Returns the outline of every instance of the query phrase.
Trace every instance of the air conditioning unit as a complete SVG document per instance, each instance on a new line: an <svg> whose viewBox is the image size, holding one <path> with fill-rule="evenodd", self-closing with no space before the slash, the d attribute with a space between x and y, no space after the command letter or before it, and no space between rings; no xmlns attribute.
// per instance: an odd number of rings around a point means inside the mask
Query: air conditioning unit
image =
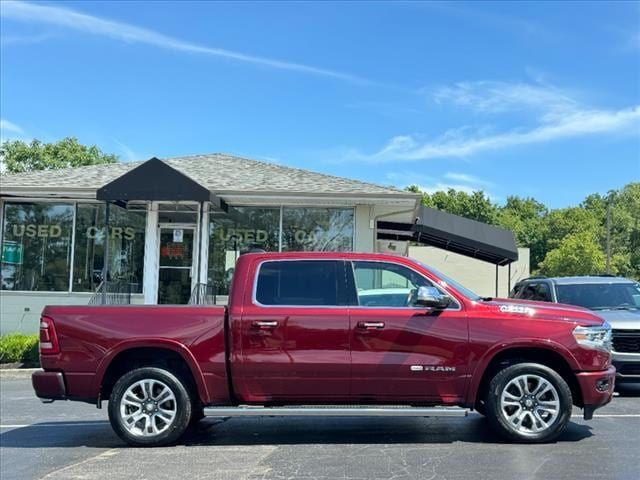
<svg viewBox="0 0 640 480"><path fill-rule="evenodd" d="M376 251L378 253L384 253L397 254L405 256L408 254L409 241L387 240L377 240Z"/></svg>

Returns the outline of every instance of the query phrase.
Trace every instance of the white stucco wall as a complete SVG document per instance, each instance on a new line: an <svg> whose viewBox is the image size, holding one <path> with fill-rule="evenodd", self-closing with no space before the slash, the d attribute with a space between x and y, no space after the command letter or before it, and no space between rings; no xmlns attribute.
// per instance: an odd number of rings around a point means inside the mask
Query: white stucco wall
<svg viewBox="0 0 640 480"><path fill-rule="evenodd" d="M410 246L408 255L434 268L451 277L476 293L483 296L495 297L495 275L496 269L495 265L434 247L426 246ZM530 257L528 248L518 248L519 259L511 265L511 288L518 281L530 275ZM498 267L498 297L508 297L508 266Z"/></svg>
<svg viewBox="0 0 640 480"><path fill-rule="evenodd" d="M45 305L84 305L88 303L92 295L91 293L67 293L61 292L57 293L43 292L19 292L1 291L0 296L0 335L17 332L24 333L37 333L39 329L39 321L41 313ZM143 294L133 294L130 303L139 304L144 303Z"/></svg>

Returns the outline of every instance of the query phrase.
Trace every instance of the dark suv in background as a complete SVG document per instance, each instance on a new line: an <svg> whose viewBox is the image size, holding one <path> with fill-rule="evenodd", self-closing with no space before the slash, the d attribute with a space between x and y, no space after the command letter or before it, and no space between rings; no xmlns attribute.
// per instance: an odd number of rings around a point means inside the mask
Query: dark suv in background
<svg viewBox="0 0 640 480"><path fill-rule="evenodd" d="M580 276L578 277L533 277L517 282L510 294L510 298L570 304L585 307L596 312L611 325L613 336L613 363L617 370L616 384L640 382L640 283L625 278L608 276Z"/></svg>

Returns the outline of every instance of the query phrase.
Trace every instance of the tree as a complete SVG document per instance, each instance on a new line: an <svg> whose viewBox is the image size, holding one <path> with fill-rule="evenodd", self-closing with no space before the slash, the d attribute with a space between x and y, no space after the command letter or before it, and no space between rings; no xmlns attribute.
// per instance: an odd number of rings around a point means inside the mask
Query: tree
<svg viewBox="0 0 640 480"><path fill-rule="evenodd" d="M48 170L91 165L115 163L118 159L116 155L103 153L97 146L87 146L80 144L76 138L69 137L53 143L44 143L35 139L28 143L17 140L3 142L0 152L0 161L7 173L19 173L37 170Z"/></svg>
<svg viewBox="0 0 640 480"><path fill-rule="evenodd" d="M445 191L437 191L432 194L422 191L418 186L412 185L405 190L422 195L422 204L426 206L475 220L491 224L495 223L497 215L497 207L484 192L480 191L469 193L452 189Z"/></svg>
<svg viewBox="0 0 640 480"><path fill-rule="evenodd" d="M586 231L579 232L570 234L564 237L557 247L549 251L540 265L540 273L549 276L584 275L590 275L603 273L605 268L605 255L600 246L597 238L592 232Z"/></svg>
<svg viewBox="0 0 640 480"><path fill-rule="evenodd" d="M543 260L546 253L546 238L544 226L544 219L548 213L548 209L541 203L532 198L523 198L515 196L508 196L505 204L499 211L497 222L500 227L510 230L514 233L518 246L522 247L526 247L530 249L530 254L531 268L534 270L538 268L539 263Z"/></svg>

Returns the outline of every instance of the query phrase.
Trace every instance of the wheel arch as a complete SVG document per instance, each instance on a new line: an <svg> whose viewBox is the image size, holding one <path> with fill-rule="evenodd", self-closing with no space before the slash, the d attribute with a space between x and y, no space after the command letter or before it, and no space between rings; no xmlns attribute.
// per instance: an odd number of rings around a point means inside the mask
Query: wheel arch
<svg viewBox="0 0 640 480"><path fill-rule="evenodd" d="M203 374L191 352L183 345L177 342L169 340L148 340L140 342L135 340L124 342L110 350L100 363L96 372L94 390L100 392L100 399L108 398L114 383L123 374L135 368L146 366L163 366L184 377L196 394L203 403L209 403L209 394Z"/></svg>
<svg viewBox="0 0 640 480"><path fill-rule="evenodd" d="M528 341L508 345L496 348L487 354L472 376L466 403L471 406L475 406L483 400L490 381L498 371L512 364L529 362L542 364L554 370L563 377L570 387L575 406L582 406L583 402L581 389L574 371L579 368L575 358L561 346L546 342L542 344L533 344Z"/></svg>

